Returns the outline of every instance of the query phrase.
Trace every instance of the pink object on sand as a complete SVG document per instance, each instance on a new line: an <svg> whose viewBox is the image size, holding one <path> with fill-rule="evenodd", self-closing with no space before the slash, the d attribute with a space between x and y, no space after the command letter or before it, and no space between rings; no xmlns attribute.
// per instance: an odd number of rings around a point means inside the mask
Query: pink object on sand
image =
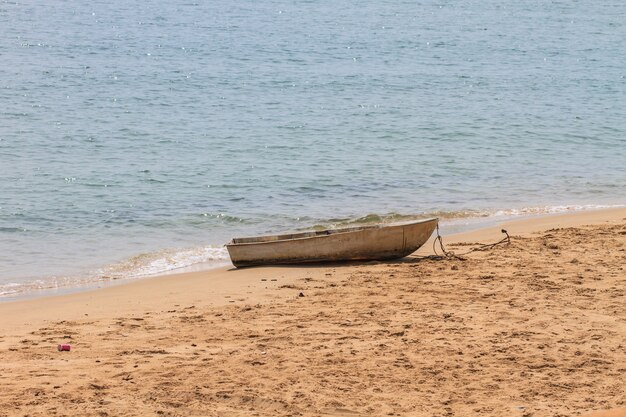
<svg viewBox="0 0 626 417"><path fill-rule="evenodd" d="M59 344L58 347L58 351L70 351L71 347L69 344Z"/></svg>

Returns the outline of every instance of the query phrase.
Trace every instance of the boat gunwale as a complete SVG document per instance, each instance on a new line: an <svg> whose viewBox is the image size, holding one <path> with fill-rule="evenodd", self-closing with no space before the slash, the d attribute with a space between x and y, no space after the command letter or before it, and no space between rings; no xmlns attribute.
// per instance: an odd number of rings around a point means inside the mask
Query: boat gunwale
<svg viewBox="0 0 626 417"><path fill-rule="evenodd" d="M265 235L263 236L253 237L233 238L230 242L225 245L226 247L237 246L243 246L267 244L298 241L321 238L348 233L353 233L361 231L386 228L404 227L409 226L427 223L434 221L439 221L439 217L432 217L415 221L399 222L395 223L383 224L381 223L372 225L352 227L339 229L326 229L319 231L308 231L291 234ZM241 242L235 243L235 240L242 239L263 239L272 238L275 237L286 237L282 239L253 241L251 242ZM288 238L288 236L295 236L308 233L316 233L314 232L320 233L311 236L307 236ZM332 232L328 233L324 234L324 232Z"/></svg>

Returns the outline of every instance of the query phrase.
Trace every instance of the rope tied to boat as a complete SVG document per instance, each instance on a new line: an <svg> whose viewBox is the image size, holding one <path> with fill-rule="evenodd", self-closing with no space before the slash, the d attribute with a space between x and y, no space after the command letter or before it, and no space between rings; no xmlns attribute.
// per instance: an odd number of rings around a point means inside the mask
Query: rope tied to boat
<svg viewBox="0 0 626 417"><path fill-rule="evenodd" d="M446 250L443 241L442 237L439 231L439 226L437 223L436 230L437 235L433 243L433 251L436 257L451 258L461 260L465 260L464 256L470 253L477 251L483 251L491 249L499 245L504 245L502 244L510 245L511 241L510 237L506 229L501 229L501 232L506 236L496 243L484 244L478 243L476 247L474 247L469 250L465 252L460 254L456 254L455 252ZM439 255L437 248L437 244L438 242L442 255Z"/></svg>

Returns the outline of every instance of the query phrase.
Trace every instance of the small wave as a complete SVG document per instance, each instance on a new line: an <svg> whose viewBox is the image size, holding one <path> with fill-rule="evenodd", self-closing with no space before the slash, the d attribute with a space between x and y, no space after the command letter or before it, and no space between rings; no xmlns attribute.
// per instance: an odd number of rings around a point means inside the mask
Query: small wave
<svg viewBox="0 0 626 417"><path fill-rule="evenodd" d="M119 263L108 266L97 271L97 275L104 279L136 278L141 277L155 275L187 267L201 263L214 262L217 264L225 264L229 258L225 247L206 246L206 247L193 248L182 250L165 250L154 252L141 254Z"/></svg>
<svg viewBox="0 0 626 417"><path fill-rule="evenodd" d="M5 296L12 295L18 292L20 287L24 284L14 283L8 283L6 284L0 285L0 297Z"/></svg>
<svg viewBox="0 0 626 417"><path fill-rule="evenodd" d="M54 277L49 280L44 280L38 279L21 283L17 283L13 282L5 284L0 284L0 298L8 298L24 294L35 291L55 289L59 288L59 281Z"/></svg>
<svg viewBox="0 0 626 417"><path fill-rule="evenodd" d="M315 230L330 228L341 228L345 227L381 223L389 223L403 221L407 221L424 217L425 216L413 215L405 215L394 213L380 215L378 214L372 213L365 216L354 219L355 218L333 218L312 227Z"/></svg>
<svg viewBox="0 0 626 417"><path fill-rule="evenodd" d="M402 214L398 213L378 214L372 213L362 217L356 218L333 218L313 226L312 229L317 230L331 228L339 228L372 224L401 222L425 219L426 218L437 217L441 219L453 219L473 217L485 217L490 214L485 211L476 211L467 210L463 211L453 211L447 212L441 211L437 211L415 214Z"/></svg>
<svg viewBox="0 0 626 417"><path fill-rule="evenodd" d="M88 288L94 285L118 280L138 278L157 275L203 263L213 263L216 267L228 264L228 253L225 247L205 246L206 247L190 248L181 250L173 249L141 254L121 262L78 276L55 276L19 283L0 284L0 298L7 298L20 297L34 293L46 293L52 291L65 291L77 288Z"/></svg>
<svg viewBox="0 0 626 417"><path fill-rule="evenodd" d="M525 216L530 215L553 214L578 211L607 209L612 208L624 207L624 205L559 205L555 206L548 206L528 207L517 209L510 209L498 210L493 213L493 216Z"/></svg>
<svg viewBox="0 0 626 417"><path fill-rule="evenodd" d="M15 232L22 232L26 231L26 229L17 227L0 227L0 232L14 233Z"/></svg>
<svg viewBox="0 0 626 417"><path fill-rule="evenodd" d="M557 205L553 206L539 206L507 209L442 211L434 211L415 214L404 214L396 213L380 214L372 213L362 217L356 218L332 218L317 224L310 229L315 230L340 228L354 226L383 223L381 224L409 221L415 221L427 218L436 217L442 220L447 221L478 220L483 219L487 220L491 218L516 217L547 214L554 214L578 211L624 207L626 205Z"/></svg>
<svg viewBox="0 0 626 417"><path fill-rule="evenodd" d="M200 214L201 219L202 218L206 218L218 220L221 222L228 223L239 223L246 222L247 219L241 217L233 216L223 213L204 213Z"/></svg>

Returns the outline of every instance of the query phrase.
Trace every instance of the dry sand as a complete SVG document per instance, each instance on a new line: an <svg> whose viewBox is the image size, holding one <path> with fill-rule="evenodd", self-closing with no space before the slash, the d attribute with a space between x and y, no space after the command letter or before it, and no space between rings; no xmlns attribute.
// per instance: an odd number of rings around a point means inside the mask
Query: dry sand
<svg viewBox="0 0 626 417"><path fill-rule="evenodd" d="M626 417L626 208L522 220L505 225L514 238L511 245L468 254L465 260L423 258L429 247L400 262L212 271L159 277L88 292L0 304L0 416L114 416L395 415L428 416L560 416ZM500 239L498 227L444 239L458 253L468 250L476 241ZM57 352L58 343L71 343L71 352Z"/></svg>

